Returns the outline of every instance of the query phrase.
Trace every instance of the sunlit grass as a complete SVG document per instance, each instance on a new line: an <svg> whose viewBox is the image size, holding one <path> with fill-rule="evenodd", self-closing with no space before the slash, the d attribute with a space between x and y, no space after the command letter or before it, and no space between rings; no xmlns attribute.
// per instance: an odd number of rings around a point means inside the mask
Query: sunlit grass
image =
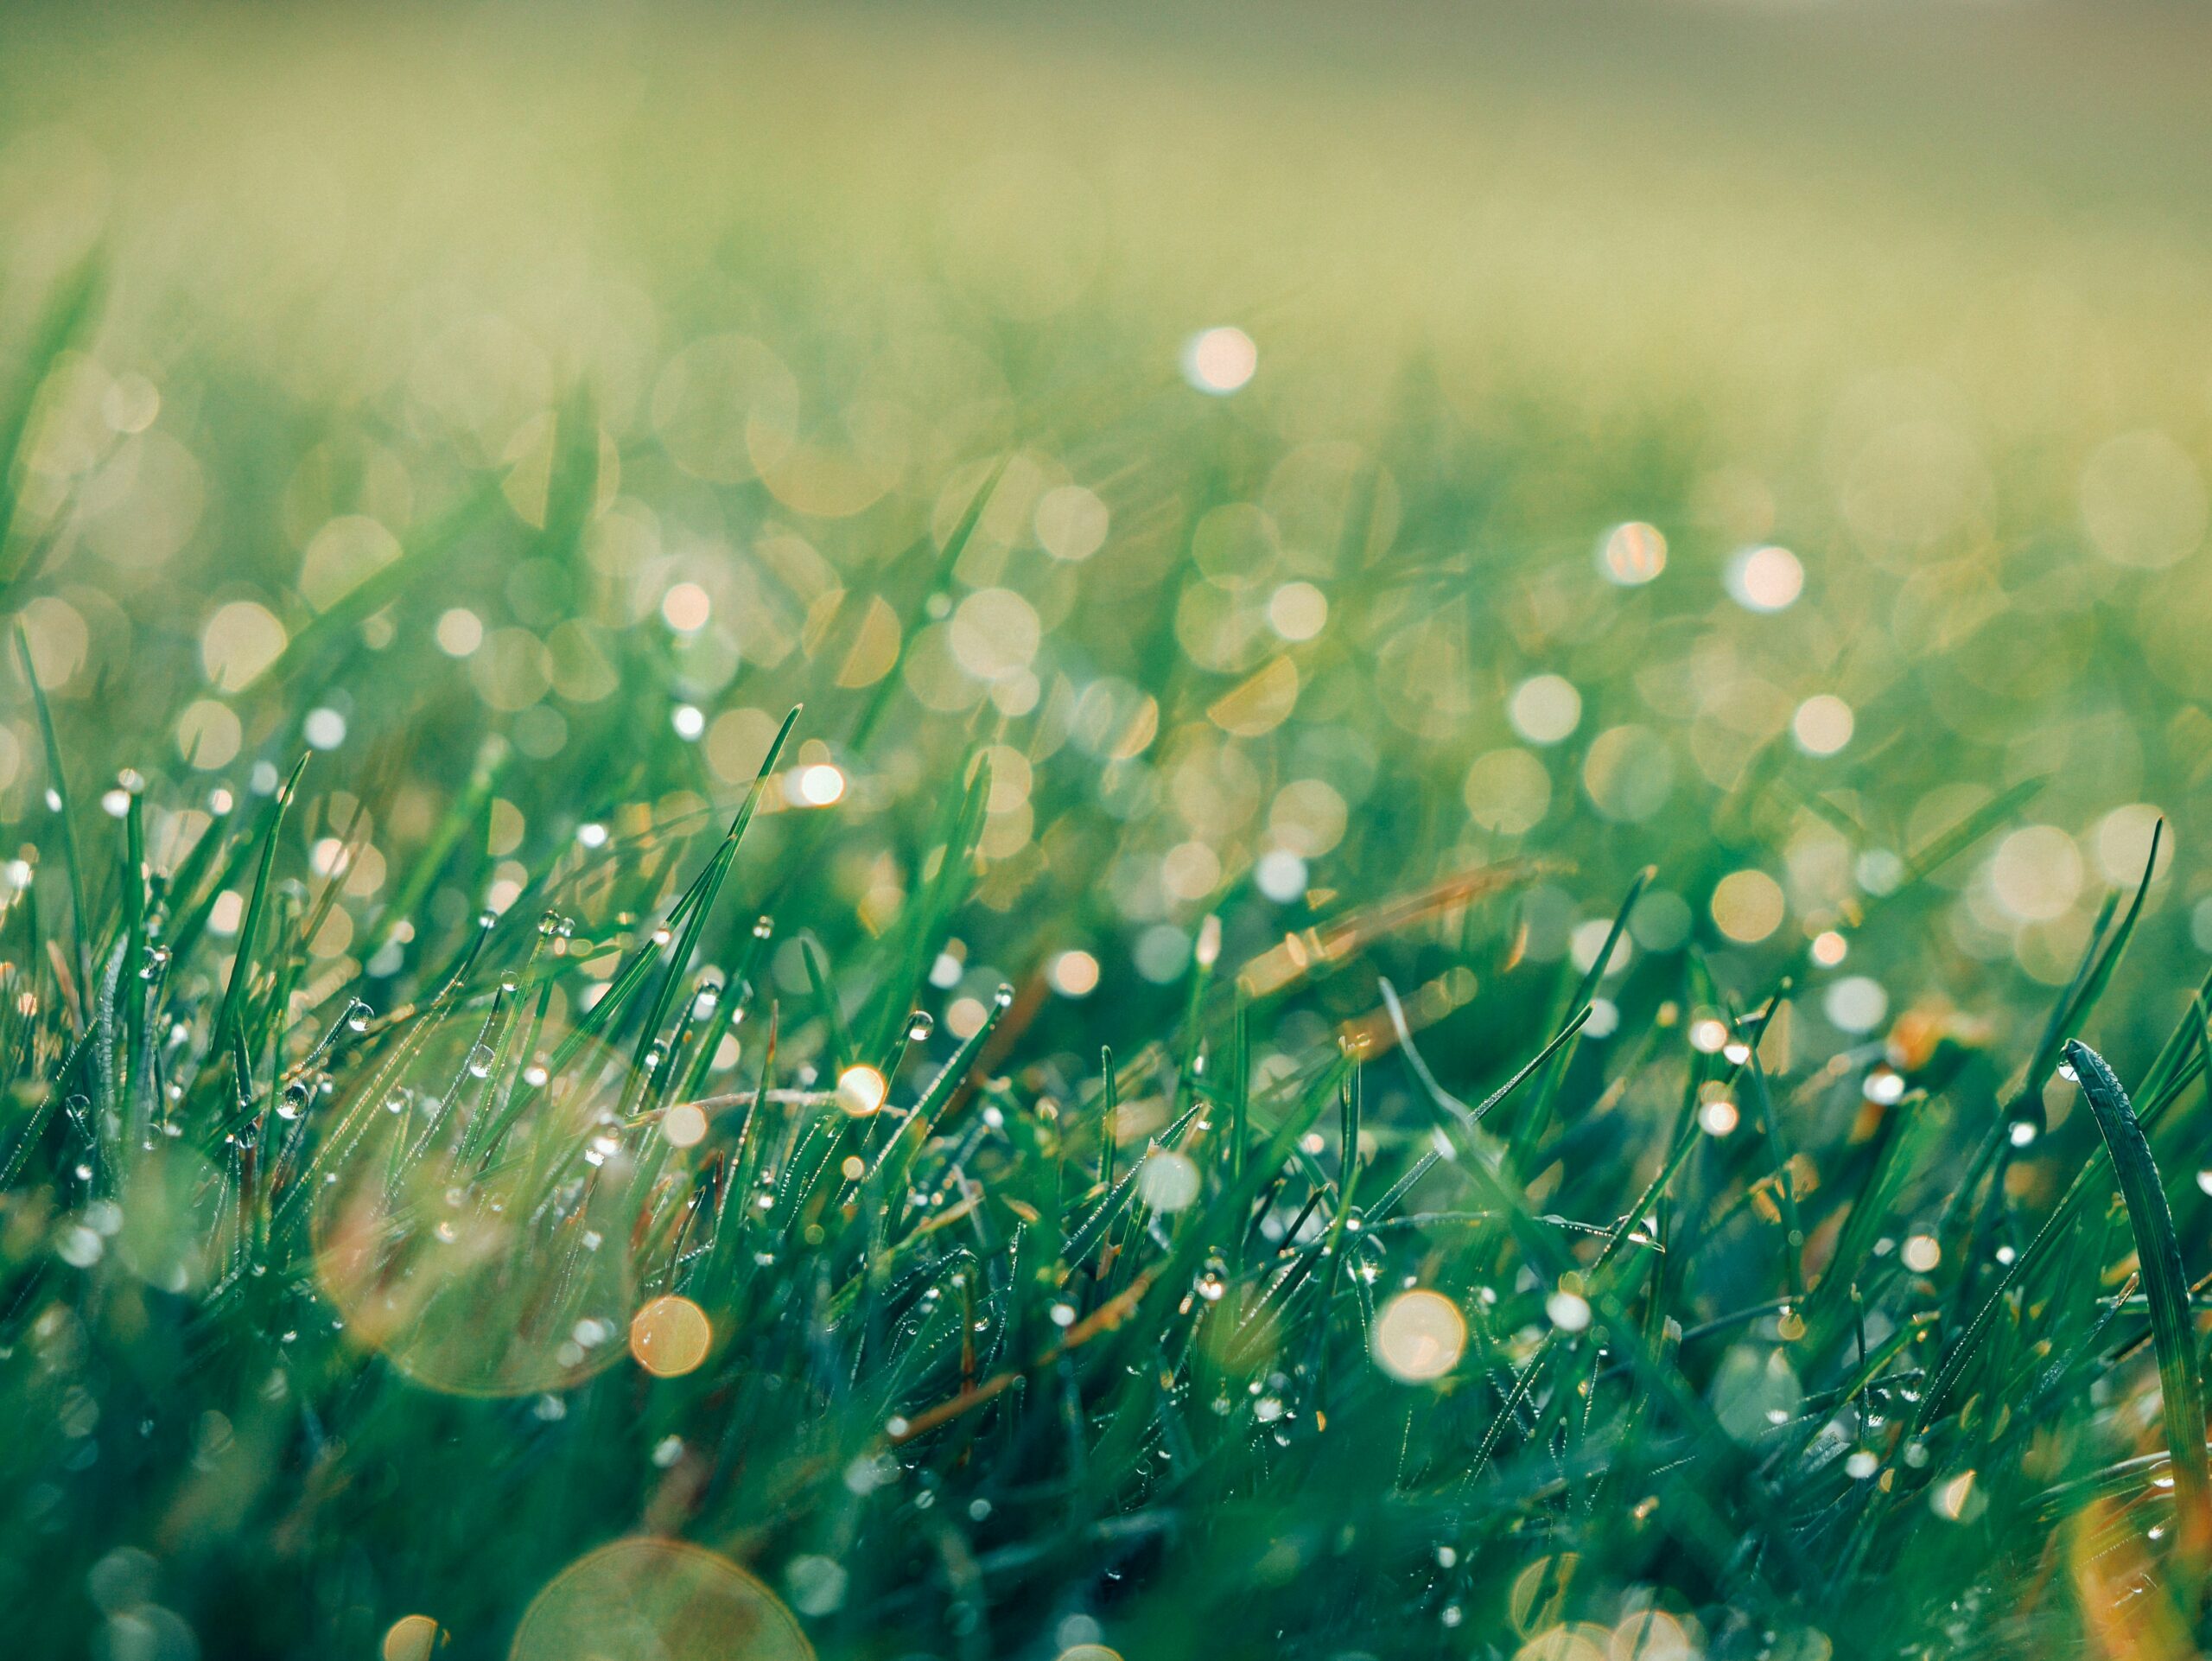
<svg viewBox="0 0 2212 1661"><path fill-rule="evenodd" d="M2204 898L2206 321L2196 232L2079 203L1960 220L1898 160L1838 184L1720 126L1654 143L1579 86L1486 67L1487 102L1379 44L1329 63L1198 20L1141 41L995 17L521 18L146 20L98 39L57 16L0 33L0 1590L25 1653L620 1656L1492 1655L1549 1658L2184 1651L2212 1545L2190 1421L2201 1416Z"/></svg>

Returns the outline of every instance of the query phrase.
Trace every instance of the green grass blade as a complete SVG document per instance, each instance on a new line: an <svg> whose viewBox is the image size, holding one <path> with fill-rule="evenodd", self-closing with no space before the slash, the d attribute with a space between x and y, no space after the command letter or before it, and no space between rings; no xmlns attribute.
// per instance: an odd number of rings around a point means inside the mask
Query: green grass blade
<svg viewBox="0 0 2212 1661"><path fill-rule="evenodd" d="M5 598L22 573L22 565L29 550L17 554L16 528L18 504L16 484L40 391L60 357L86 340L98 317L105 278L105 264L98 251L85 256L53 291L33 328L16 382L0 405L0 598Z"/></svg>
<svg viewBox="0 0 2212 1661"><path fill-rule="evenodd" d="M1937 833L1907 857L1905 876L1898 889L1900 893L1929 876L2003 823L2041 791L2044 781L2037 777L2020 781L1961 818L1957 823Z"/></svg>
<svg viewBox="0 0 2212 1661"><path fill-rule="evenodd" d="M696 952L721 888L734 862L736 852L804 706L794 705L788 712L761 760L756 777L702 878L677 909L690 913L683 920L683 932L669 955L665 975L639 1034L637 1055L639 1062L656 1040L674 1003L682 977Z"/></svg>
<svg viewBox="0 0 2212 1661"><path fill-rule="evenodd" d="M2202 1386L2197 1369L2189 1284L2171 1211L2144 1130L2125 1091L2103 1058L2079 1041L2069 1041L2065 1050L2111 1155L2136 1242L2138 1263L2148 1305L2175 1480L2176 1533L2173 1551L2190 1601L2201 1588L2212 1548L2212 1466L2208 1466Z"/></svg>
<svg viewBox="0 0 2212 1661"><path fill-rule="evenodd" d="M260 926L268 905L281 828L310 755L303 753L270 803L264 830L255 881L238 932L236 952L214 1028L218 1043L242 1054L245 1007ZM242 1072L236 1083L242 1095L250 1089L250 1079Z"/></svg>
<svg viewBox="0 0 2212 1661"><path fill-rule="evenodd" d="M1014 457L1010 453L996 460L974 494L940 554L927 585L916 603L918 611L930 599L944 592L958 562ZM905 684L904 670L918 628L911 617L904 628L890 669L877 683L853 730L849 743L855 753L863 753L900 687Z"/></svg>
<svg viewBox="0 0 2212 1661"><path fill-rule="evenodd" d="M327 606L290 638L277 658L254 678L253 686L278 686L304 665L331 656L360 623L404 594L452 555L455 546L473 531L493 520L505 501L499 481L494 479L415 538L399 557L370 574Z"/></svg>
<svg viewBox="0 0 2212 1661"><path fill-rule="evenodd" d="M20 617L16 623L15 635L21 666L34 702L46 763L53 811L57 820L71 901L74 964L79 985L88 996L91 983L92 931L83 869L74 829L71 802L57 733L46 693L36 674L27 633Z"/></svg>

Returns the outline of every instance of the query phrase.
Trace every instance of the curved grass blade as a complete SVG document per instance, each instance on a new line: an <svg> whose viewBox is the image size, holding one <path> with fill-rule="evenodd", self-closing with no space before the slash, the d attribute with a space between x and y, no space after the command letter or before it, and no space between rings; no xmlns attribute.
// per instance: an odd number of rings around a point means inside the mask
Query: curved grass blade
<svg viewBox="0 0 2212 1661"><path fill-rule="evenodd" d="M976 854L983 830L991 786L991 770L987 752L978 752L962 767L969 780L963 792L947 792L940 799L936 826L925 845L931 851L921 861L925 886L902 920L895 967L887 971L855 1024L861 1034L861 1054L877 1055L889 1048L909 1015L906 991L919 983L955 913L965 901L973 876Z"/></svg>
<svg viewBox="0 0 2212 1661"><path fill-rule="evenodd" d="M803 710L796 704L788 713L762 759L759 771L728 830L692 892L686 897L690 915L667 962L667 971L639 1036L637 1059L640 1064L658 1034L674 1003L681 978L696 952L723 881L780 755Z"/></svg>
<svg viewBox="0 0 2212 1661"><path fill-rule="evenodd" d="M2024 780L1967 815L1908 855L1905 875L1897 892L1901 892L1927 877L2004 822L2040 791L2046 780L2038 777Z"/></svg>
<svg viewBox="0 0 2212 1661"><path fill-rule="evenodd" d="M2208 1466L2203 1396L2196 1368L2189 1285L2169 1205L2149 1147L2133 1106L2110 1067L2097 1053L2075 1039L2064 1049L2108 1147L2136 1241L2139 1264L2152 1327L2167 1438L2172 1458L2177 1519L2174 1548L2188 1602L2193 1603L2212 1551L2212 1466Z"/></svg>
<svg viewBox="0 0 2212 1661"><path fill-rule="evenodd" d="M1552 1039L1521 1068L1472 1109L1471 1117L1464 1123L1471 1130L1510 1097L1569 1042L1576 1039L1592 1014L1586 1004L1574 1011Z"/></svg>
<svg viewBox="0 0 2212 1661"><path fill-rule="evenodd" d="M20 557L14 550L18 500L15 482L24 454L40 391L62 354L81 343L97 321L104 286L105 262L97 251L83 258L54 290L34 327L20 372L0 407L0 596L14 586L31 553L27 548Z"/></svg>
<svg viewBox="0 0 2212 1661"><path fill-rule="evenodd" d="M245 1005L251 980L253 957L261 920L266 908L281 828L311 752L302 754L271 803L263 836L255 882L239 931L237 951L222 1004L213 1030L218 1044L231 1046L238 1054L242 1066L238 1084L242 1093L251 1087L243 1068Z"/></svg>
<svg viewBox="0 0 2212 1661"><path fill-rule="evenodd" d="M19 616L16 624L15 637L22 670L33 698L47 765L50 798L59 825L72 904L72 927L75 953L74 967L80 986L91 987L92 945L86 894L57 734L45 693L35 671L26 628Z"/></svg>
<svg viewBox="0 0 2212 1661"><path fill-rule="evenodd" d="M2165 834L2165 822L2161 818L2155 825L2142 875L2132 899L2117 927L2107 937L2101 927L2092 938L2103 938L2102 950L2085 958L2084 964L2051 1019L2031 1060L2020 1094L2024 1098L2037 1094L2048 1081L2065 1044L2083 1026L2101 999L2140 920Z"/></svg>
<svg viewBox="0 0 2212 1661"><path fill-rule="evenodd" d="M502 479L493 479L478 488L445 515L413 537L399 557L369 574L322 609L292 637L274 661L255 676L255 688L281 685L305 665L326 660L366 619L394 601L429 571L452 560L456 548L472 533L493 522L505 503Z"/></svg>
<svg viewBox="0 0 2212 1661"><path fill-rule="evenodd" d="M954 570L990 502L1014 455L1008 452L995 461L944 544L916 607L918 611L932 597L946 590ZM904 627L891 667L878 682L854 729L849 744L855 753L864 753L875 729L890 706L897 690L905 684L903 671L919 627Z"/></svg>
<svg viewBox="0 0 2212 1661"><path fill-rule="evenodd" d="M794 706L784 720L731 826L705 867L669 912L660 930L652 931L617 971L607 990L565 1036L546 1065L557 1074L603 1029L611 1032L644 986L653 965L666 952L667 969L639 1037L634 1059L639 1068L675 1000L681 975L696 952L709 915L741 839L803 706ZM683 934L671 945L666 932L683 924Z"/></svg>
<svg viewBox="0 0 2212 1661"><path fill-rule="evenodd" d="M1934 1419L1968 1364L2012 1287L2040 1267L2087 1200L2099 1169L2094 1158L2074 1178L2036 1235L2005 1270L1948 1349L1915 1416L1916 1430L1924 1429ZM2055 1066L2061 1049L2094 1011L2139 921L2153 875L2164 827L2161 820L2134 897L2119 926L2108 937L2094 936L2089 951L2097 954L2092 967L2088 956L2056 1011L2026 1075L2036 1091ZM2149 1097L2140 1118L2145 1128L2156 1122L2179 1091L2187 1074ZM2013 1092L2013 1103L2032 1098L2029 1090Z"/></svg>

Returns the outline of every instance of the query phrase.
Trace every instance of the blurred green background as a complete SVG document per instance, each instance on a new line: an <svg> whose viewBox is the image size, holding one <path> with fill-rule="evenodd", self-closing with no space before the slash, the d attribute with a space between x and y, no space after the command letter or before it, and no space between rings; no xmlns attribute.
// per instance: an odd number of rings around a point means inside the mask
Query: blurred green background
<svg viewBox="0 0 2212 1661"><path fill-rule="evenodd" d="M1573 868L1521 901L1512 959L1558 960L1646 862L1661 871L1637 940L1664 952L1694 930L1741 995L1895 881L1897 858L2020 780L2048 780L2017 819L1851 957L1895 1008L1940 992L2005 1027L2069 975L2107 884L2133 880L2160 813L2178 846L2135 960L2162 971L2212 943L2199 843L2212 672L2203 544L2212 418L2204 20L2168 7L1283 6L10 10L0 69L0 340L14 344L88 254L104 277L98 325L40 397L16 476L6 559L70 757L150 777L157 850L187 840L206 788L327 747L315 778L376 862L407 865L479 764L503 754L481 861L454 865L419 924L360 872L321 948L333 977L395 975L618 803L640 823L728 805L788 703L807 699L805 761L839 768L833 836L772 818L762 888L841 949L880 930L912 877L894 856L976 743L998 760L970 963L979 988L1080 946L1135 1008L1169 1009L1200 917L1224 910L1238 960L1288 926L1517 850ZM33 818L45 780L27 703L0 726L0 813ZM1227 398L1188 384L1187 342L1214 326L1244 331L1257 372ZM1003 460L980 531L934 600L928 554ZM563 537L563 480L590 489Z"/></svg>

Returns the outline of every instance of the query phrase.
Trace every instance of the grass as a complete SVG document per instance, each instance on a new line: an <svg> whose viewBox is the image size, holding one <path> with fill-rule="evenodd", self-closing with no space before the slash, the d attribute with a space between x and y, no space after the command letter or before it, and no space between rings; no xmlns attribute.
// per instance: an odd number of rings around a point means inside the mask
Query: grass
<svg viewBox="0 0 2212 1661"><path fill-rule="evenodd" d="M1669 130L1662 161L1565 100L1537 158L1389 56L1198 73L1163 45L964 20L683 19L553 27L490 69L504 18L405 22L385 48L333 22L1 25L0 216L0 1597L22 1653L588 1657L1514 1657L1518 1659L2194 1653L2205 1621L2203 977L2198 564L2203 450L2195 232L2078 205L1949 223L1958 178L1792 207L1704 187L1746 141ZM1187 336L1227 319L1259 342L1252 384L1212 398L1175 373ZM2115 261L2133 273L2103 345L2059 328ZM1795 550L1778 605L1738 556L1774 542ZM1009 159L976 110L1033 118L1040 140ZM1536 31L1496 75L1562 76ZM766 114L733 138L715 67ZM2018 323L2075 344L2022 372ZM197 111L188 139L146 128L149 108ZM1428 236L1478 211L1503 238Z"/></svg>

